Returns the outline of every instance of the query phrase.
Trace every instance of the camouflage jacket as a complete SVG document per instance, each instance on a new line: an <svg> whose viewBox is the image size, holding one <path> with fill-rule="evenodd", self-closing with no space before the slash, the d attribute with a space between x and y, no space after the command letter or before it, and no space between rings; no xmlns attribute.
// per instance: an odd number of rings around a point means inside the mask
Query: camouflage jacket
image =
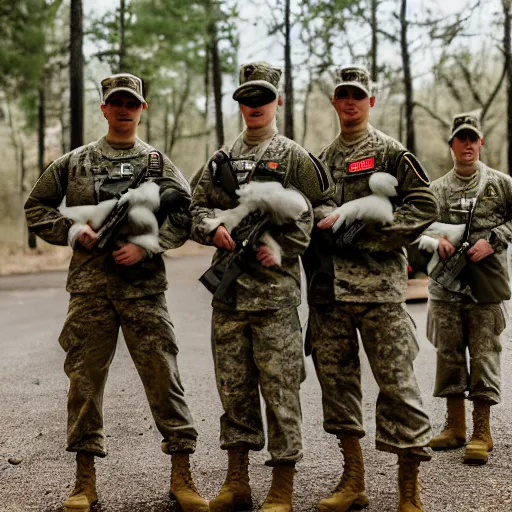
<svg viewBox="0 0 512 512"><path fill-rule="evenodd" d="M308 246L313 223L312 211L308 211L297 221L281 227L272 234L281 247L283 255L281 266L265 267L258 263L238 277L234 292L235 298L231 298L236 304L235 308L239 311L249 311L274 310L300 304L300 276L299 257ZM271 175L259 175L257 169L252 178L259 181L278 180L286 187L293 187L300 191L313 205L319 205L332 194L332 181L319 162L315 161L301 146L281 135L275 134L260 160L260 165L273 171ZM198 242L207 245L212 245L211 239L215 232L209 232L202 221L206 217L215 218L215 209L225 210L235 207L237 203L236 196L229 196L219 185L213 185L207 163L193 195L191 207L192 215L192 228L191 237ZM230 152L233 158L245 156L250 160L259 147L251 148L240 142L240 137ZM218 249L213 258L213 264L229 259L230 251ZM224 304L215 299L212 306L222 308Z"/></svg>
<svg viewBox="0 0 512 512"><path fill-rule="evenodd" d="M67 206L89 205L98 204L99 187L106 177L110 167L121 162L130 162L136 176L147 164L148 154L155 149L137 138L133 148L126 150L115 150L103 138L68 153L56 160L46 169L35 185L25 205L28 227L44 240L52 244L67 245L68 230L73 222L61 214L57 209L65 197ZM87 250L76 244L70 263L66 290L71 293L89 293L116 298L133 298L163 292L167 287L165 268L161 253L147 258L132 266L116 265L111 253L115 248ZM162 250L179 247L187 240L190 230L190 217L184 213L169 215L160 228L159 235ZM157 171L154 175L149 173L145 179L150 179L158 184L162 190L169 188L180 190L190 196L190 187L180 172L168 158L164 156L163 170Z"/></svg>
<svg viewBox="0 0 512 512"><path fill-rule="evenodd" d="M332 175L335 184L334 203L315 209L315 218L320 219L334 208L348 201L370 195L369 178L374 172L389 172L398 179L397 196L391 199L394 205L394 221L391 225L383 227L368 225L358 238L354 246L334 255L335 287L335 301L351 302L396 303L404 301L407 284L407 263L404 247L416 239L437 217L437 204L434 196L429 189L429 180L411 154L397 141L368 125L368 133L363 139L350 146L345 146L338 136L330 145L323 149L319 157Z"/></svg>
<svg viewBox="0 0 512 512"><path fill-rule="evenodd" d="M478 169L470 179L460 179L454 169L432 183L431 188L439 201L440 213L439 222L451 224L466 224L468 212L468 200L476 197L480 188L482 192L475 206L469 237L471 246L480 239L487 239L495 249L496 253L489 257L496 258L503 268L502 278L508 282L508 273L505 250L508 244L512 242L512 178L483 164L478 161ZM431 299L453 302L468 301L463 295L451 292L432 280L429 280L429 295ZM481 183L482 176L485 182Z"/></svg>

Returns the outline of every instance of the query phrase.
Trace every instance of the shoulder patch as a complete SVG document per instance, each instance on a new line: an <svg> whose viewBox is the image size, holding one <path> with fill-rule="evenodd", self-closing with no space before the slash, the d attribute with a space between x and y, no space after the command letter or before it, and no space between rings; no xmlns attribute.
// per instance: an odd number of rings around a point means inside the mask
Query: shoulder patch
<svg viewBox="0 0 512 512"><path fill-rule="evenodd" d="M161 177L163 174L163 170L164 166L163 155L159 151L153 150L148 154L147 175L150 177Z"/></svg>
<svg viewBox="0 0 512 512"><path fill-rule="evenodd" d="M420 180L423 183L427 186L431 185L430 184L430 180L425 170L422 165L417 158L413 154L408 151L403 151L398 160L397 165L399 165L403 159Z"/></svg>
<svg viewBox="0 0 512 512"><path fill-rule="evenodd" d="M308 152L308 156L309 156L312 162L316 172L321 192L325 192L329 189L330 183L326 170L324 166L321 161L316 158L315 156Z"/></svg>
<svg viewBox="0 0 512 512"><path fill-rule="evenodd" d="M483 197L484 199L487 198L493 198L498 197L498 193L496 189L493 184L488 184L485 190Z"/></svg>

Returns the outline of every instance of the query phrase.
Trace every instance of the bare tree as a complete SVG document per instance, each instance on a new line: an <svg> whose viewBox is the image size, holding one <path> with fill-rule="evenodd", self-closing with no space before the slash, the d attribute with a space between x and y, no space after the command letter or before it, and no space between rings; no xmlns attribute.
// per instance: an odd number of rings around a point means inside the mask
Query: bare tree
<svg viewBox="0 0 512 512"><path fill-rule="evenodd" d="M507 93L507 140L508 144L507 155L507 163L508 173L512 175L512 145L509 138L512 137L512 54L511 39L512 35L511 30L511 0L502 0L504 19L504 57L505 63L504 68L506 73Z"/></svg>
<svg viewBox="0 0 512 512"><path fill-rule="evenodd" d="M70 95L71 135L70 140L71 150L83 145L83 117L84 108L83 104L84 82L83 69L84 69L83 46L83 11L82 0L71 0L70 27L70 65L69 69L70 83Z"/></svg>
<svg viewBox="0 0 512 512"><path fill-rule="evenodd" d="M400 38L402 61L404 82L405 102L405 116L406 144L407 149L413 153L416 153L416 148L415 131L413 113L414 106L413 89L410 61L409 47L407 37L408 23L406 14L407 12L407 0L401 0L400 17Z"/></svg>
<svg viewBox="0 0 512 512"><path fill-rule="evenodd" d="M290 0L285 0L284 21L284 34L285 38L284 51L285 77L285 84L284 89L285 97L284 118L285 116L284 135L293 140L294 138L294 116L293 111L294 107L293 94L293 77L292 72L291 49L290 32L291 28L290 13Z"/></svg>

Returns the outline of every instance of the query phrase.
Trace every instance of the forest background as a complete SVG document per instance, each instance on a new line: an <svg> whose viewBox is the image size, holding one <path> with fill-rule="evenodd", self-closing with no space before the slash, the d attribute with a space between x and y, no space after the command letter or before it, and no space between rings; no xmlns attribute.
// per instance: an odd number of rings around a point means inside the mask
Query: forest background
<svg viewBox="0 0 512 512"><path fill-rule="evenodd" d="M478 111L486 140L482 161L508 174L512 168L512 149L509 143L512 127L511 0L251 0L16 0L0 4L0 146L3 152L0 167L0 256L26 252L29 246L45 247L27 234L22 205L39 175L51 161L73 148L100 138L107 130L100 112L100 80L113 73L128 71L144 78L149 109L143 116L138 135L168 155L189 179L204 163L210 154L244 128L236 103L230 98L237 84L240 63L263 59L283 69L282 89L285 103L278 120L280 131L315 153L337 135L340 126L330 101L338 67L348 64L366 65L372 74L377 102L371 113L371 124L400 140L419 157L433 179L443 175L453 166L446 140L454 113Z"/></svg>

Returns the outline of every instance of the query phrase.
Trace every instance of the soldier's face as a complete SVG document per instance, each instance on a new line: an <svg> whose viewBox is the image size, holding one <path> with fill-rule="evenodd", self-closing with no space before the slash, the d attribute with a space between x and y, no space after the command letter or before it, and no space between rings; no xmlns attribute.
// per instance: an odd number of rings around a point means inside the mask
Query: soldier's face
<svg viewBox="0 0 512 512"><path fill-rule="evenodd" d="M454 160L459 164L464 165L470 165L479 160L480 152L483 141L473 130L462 130L455 136L450 144Z"/></svg>
<svg viewBox="0 0 512 512"><path fill-rule="evenodd" d="M131 134L135 132L139 123L143 107L142 103L130 93L121 91L112 94L108 99L106 103L101 105L102 112L109 125L109 129L121 134Z"/></svg>
<svg viewBox="0 0 512 512"><path fill-rule="evenodd" d="M240 104L240 110L243 116L246 125L250 129L262 128L270 124L273 120L275 118L279 101L277 99L262 106L252 107L246 105Z"/></svg>
<svg viewBox="0 0 512 512"><path fill-rule="evenodd" d="M363 90L356 87L346 86L338 89L332 99L332 103L339 117L342 126L348 127L356 125L368 120L370 108L374 106L375 102L375 97L368 97Z"/></svg>

